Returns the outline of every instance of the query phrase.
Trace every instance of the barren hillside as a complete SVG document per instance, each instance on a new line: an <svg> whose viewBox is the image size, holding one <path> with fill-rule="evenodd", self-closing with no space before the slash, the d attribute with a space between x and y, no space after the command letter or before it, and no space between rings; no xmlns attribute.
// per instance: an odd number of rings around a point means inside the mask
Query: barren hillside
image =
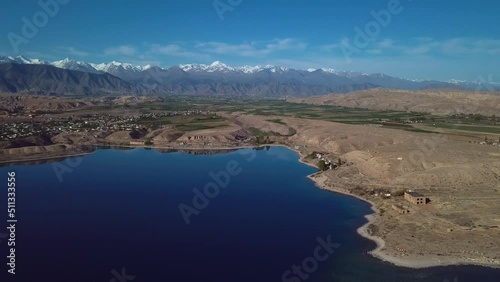
<svg viewBox="0 0 500 282"><path fill-rule="evenodd" d="M86 108L94 106L115 106L134 105L159 101L161 98L156 97L136 96L103 97L99 98L88 99L48 96L23 95L0 94L0 113L15 113L20 111L24 111L33 113L42 112L63 112Z"/></svg>
<svg viewBox="0 0 500 282"><path fill-rule="evenodd" d="M425 112L436 114L455 114L462 113L469 114L498 115L500 112L500 92L482 92L447 90L427 90L417 91L397 90L378 88L370 90L350 93L345 95L333 94L325 96L302 99L296 98L288 99L289 102L298 103L303 103L319 105L327 105L378 110Z"/></svg>

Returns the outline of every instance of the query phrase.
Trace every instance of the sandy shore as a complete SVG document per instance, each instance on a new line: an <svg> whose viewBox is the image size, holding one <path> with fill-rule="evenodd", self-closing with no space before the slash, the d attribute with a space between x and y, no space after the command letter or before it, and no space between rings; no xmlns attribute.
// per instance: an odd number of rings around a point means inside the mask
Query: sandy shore
<svg viewBox="0 0 500 282"><path fill-rule="evenodd" d="M393 256L383 251L387 243L380 237L371 235L369 231L369 226L376 223L379 218L379 211L376 207L375 203L365 198L350 193L344 190L333 187L326 184L328 177L319 172L315 172L307 177L315 183L317 187L331 192L337 193L355 198L370 204L373 213L365 216L367 222L362 226L357 229L357 233L361 236L370 240L376 243L376 248L368 253L381 260L392 264L399 267L403 267L415 269L419 269L442 266L473 265L496 268L500 267L496 264L489 264L485 262L475 261L468 261L448 258L444 259L430 257L414 258ZM304 160L304 157L300 151L284 146L296 152L301 156L299 161L304 164L314 167L314 165Z"/></svg>

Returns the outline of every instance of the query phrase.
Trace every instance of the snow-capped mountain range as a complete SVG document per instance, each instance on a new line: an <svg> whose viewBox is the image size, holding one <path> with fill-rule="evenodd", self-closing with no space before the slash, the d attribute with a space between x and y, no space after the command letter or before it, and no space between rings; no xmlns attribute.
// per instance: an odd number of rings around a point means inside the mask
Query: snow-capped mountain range
<svg viewBox="0 0 500 282"><path fill-rule="evenodd" d="M94 73L108 73L119 76L127 72L132 73L136 73L146 71L155 68L163 70L167 70L166 68L162 68L150 65L143 66L135 65L113 61L109 63L103 63L97 64L74 60L67 58L63 60L51 62L38 59L32 59L21 56L14 57L11 56L7 57L0 57L0 63L9 63L7 62L22 64L47 65L51 65L59 68ZM231 67L219 61L216 61L209 65L203 64L182 64L177 67L186 72L200 72L215 73L240 72L246 74L252 74L264 71L268 71L272 73L284 73L294 69L286 67L270 65L260 66L251 66ZM322 72L342 77L371 76L386 76L383 74L372 74L363 72L345 71L328 68L310 68L305 71L310 73L317 72ZM448 81L439 81L457 85L461 85L472 84L476 85L482 83L479 81L469 81L452 79ZM423 82L432 80L414 79L404 79L413 82Z"/></svg>
<svg viewBox="0 0 500 282"><path fill-rule="evenodd" d="M14 57L8 56L10 57L0 57L0 63L9 63L7 62L22 64L40 64L51 65L59 68L96 73L104 72L111 73L118 71L116 70L135 72L139 72L148 70L156 66L149 65L143 66L135 65L113 61L109 63L103 63L97 64L73 60L68 58L58 61L50 62L37 59L32 59L21 56ZM240 72L250 74L266 70L275 73L285 72L290 70L290 68L270 65L262 66L253 66L231 67L219 61L216 61L209 65L203 64L184 64L177 66L182 70L187 72L191 71L198 72L202 71L211 73L216 72ZM335 73L342 73L331 69L321 69L326 72ZM155 67L164 70L166 70L166 68Z"/></svg>
<svg viewBox="0 0 500 282"><path fill-rule="evenodd" d="M291 70L286 67L279 67L271 65L261 66L252 66L232 67L225 64L219 61L216 61L209 65L201 64L187 64L179 65L179 68L186 72L193 71L201 71L213 73L214 72L240 72L250 74L262 71L267 70L273 73L281 73Z"/></svg>
<svg viewBox="0 0 500 282"><path fill-rule="evenodd" d="M113 61L109 63L105 63L97 64L79 61L74 60L67 58L63 60L51 62L45 61L38 59L32 59L21 56L14 57L8 56L10 57L0 57L0 63L16 63L21 64L44 65L51 65L60 68L64 69L81 71L95 73L100 73L104 72L111 73L118 70L121 70L137 72L143 71L152 67L150 66L135 66L131 64Z"/></svg>
<svg viewBox="0 0 500 282"><path fill-rule="evenodd" d="M85 89L105 85L108 92L115 93L125 89L132 89L139 93L162 94L191 94L204 95L209 94L247 96L290 96L303 97L335 93L343 93L380 87L407 90L451 88L476 90L480 87L487 90L500 88L499 86L477 81L472 82L452 80L446 82L431 80L415 80L392 77L384 74L344 71L326 68L301 70L272 65L232 67L218 61L211 64L184 64L167 68L148 65L141 66L113 61L114 62L97 64L67 59L51 62L18 56L16 57L0 57L0 91L12 92L31 91L56 93L68 91L84 82L91 84L86 88L82 88L81 94L87 95ZM61 81L55 77L81 77L83 82L73 80ZM54 90L49 85L63 85ZM42 76L47 81L42 81L38 76ZM59 74L50 76L46 73ZM88 90L92 93L99 92ZM22 77L30 75L34 77Z"/></svg>

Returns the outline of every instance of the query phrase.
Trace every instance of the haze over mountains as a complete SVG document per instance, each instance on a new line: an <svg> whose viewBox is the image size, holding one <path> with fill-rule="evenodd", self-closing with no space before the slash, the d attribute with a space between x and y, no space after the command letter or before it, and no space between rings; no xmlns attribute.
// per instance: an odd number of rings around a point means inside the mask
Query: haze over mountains
<svg viewBox="0 0 500 282"><path fill-rule="evenodd" d="M305 97L337 93L344 93L381 87L388 88L410 90L442 88L482 90L495 88L499 85L490 85L480 81L472 82L453 80L447 82L427 80L411 80L393 77L382 74L374 74L326 69L316 69L300 70L271 65L232 67L217 61L209 65L199 64L187 64L175 66L167 69L149 65L145 66L136 66L127 63L113 62L105 64L95 64L67 59L51 62L19 56L17 57L0 57L0 91L11 93L27 93L77 96L134 94L157 95L180 94L209 95L223 95L253 97Z"/></svg>

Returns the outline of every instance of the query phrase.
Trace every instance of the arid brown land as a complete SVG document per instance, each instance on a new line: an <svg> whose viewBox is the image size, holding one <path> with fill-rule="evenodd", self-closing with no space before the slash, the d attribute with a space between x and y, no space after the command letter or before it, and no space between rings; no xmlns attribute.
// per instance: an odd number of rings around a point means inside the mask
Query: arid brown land
<svg viewBox="0 0 500 282"><path fill-rule="evenodd" d="M464 113L469 114L498 115L500 111L500 92L480 91L438 90L423 90L415 91L378 88L374 89L344 94L334 94L323 96L308 98L292 98L288 99L289 102L322 105L340 106L354 108L363 108L377 110L382 110L424 112L436 114L455 114Z"/></svg>

